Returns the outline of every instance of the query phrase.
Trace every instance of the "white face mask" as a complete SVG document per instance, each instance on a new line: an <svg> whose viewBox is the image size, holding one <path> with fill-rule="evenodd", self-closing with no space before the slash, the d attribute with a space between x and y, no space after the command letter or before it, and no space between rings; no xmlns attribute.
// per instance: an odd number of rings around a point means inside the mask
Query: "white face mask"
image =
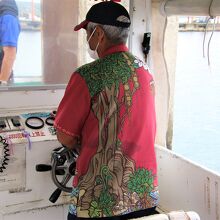
<svg viewBox="0 0 220 220"><path fill-rule="evenodd" d="M92 50L89 45L89 42L91 38L95 32L96 28L95 28L89 38L87 42L87 51L92 59L97 60L95 59L99 59L99 54L98 56L97 50L99 45L99 41L98 43L95 49L96 50Z"/></svg>

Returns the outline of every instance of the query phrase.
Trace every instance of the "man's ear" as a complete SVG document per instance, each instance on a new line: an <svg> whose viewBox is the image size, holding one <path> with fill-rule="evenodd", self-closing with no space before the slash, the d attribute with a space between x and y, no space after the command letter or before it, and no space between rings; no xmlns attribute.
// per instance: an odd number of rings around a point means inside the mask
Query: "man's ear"
<svg viewBox="0 0 220 220"><path fill-rule="evenodd" d="M97 31L96 31L99 42L101 42L103 39L105 35L104 30L99 26L97 26Z"/></svg>

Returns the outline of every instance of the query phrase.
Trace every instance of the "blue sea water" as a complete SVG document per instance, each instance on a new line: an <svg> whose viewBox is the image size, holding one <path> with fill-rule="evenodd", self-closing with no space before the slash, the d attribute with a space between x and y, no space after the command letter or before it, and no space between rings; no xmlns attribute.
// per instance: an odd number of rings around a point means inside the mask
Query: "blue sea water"
<svg viewBox="0 0 220 220"><path fill-rule="evenodd" d="M203 44L204 32L180 32L178 38L178 49L176 73L175 98L174 111L174 126L173 149L176 152L208 168L220 173L220 92L220 32L215 32L210 43L210 66L208 65L207 52L208 40L212 33L208 33L205 44L206 58L203 57Z"/></svg>

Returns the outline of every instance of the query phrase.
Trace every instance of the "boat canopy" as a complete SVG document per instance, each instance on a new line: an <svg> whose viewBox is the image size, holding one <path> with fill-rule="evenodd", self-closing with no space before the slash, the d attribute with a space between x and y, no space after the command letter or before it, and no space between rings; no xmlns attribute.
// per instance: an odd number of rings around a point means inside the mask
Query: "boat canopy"
<svg viewBox="0 0 220 220"><path fill-rule="evenodd" d="M161 9L162 13L167 16L178 15L182 16L180 15L186 16L184 15L193 16L208 16L213 17L220 16L220 1L218 0L171 0L166 0L164 1L163 1Z"/></svg>

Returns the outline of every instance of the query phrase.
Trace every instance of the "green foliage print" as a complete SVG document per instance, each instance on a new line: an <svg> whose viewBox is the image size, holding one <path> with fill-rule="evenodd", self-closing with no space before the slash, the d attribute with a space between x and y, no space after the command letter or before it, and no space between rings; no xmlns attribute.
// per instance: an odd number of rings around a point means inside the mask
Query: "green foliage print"
<svg viewBox="0 0 220 220"><path fill-rule="evenodd" d="M89 216L93 218L100 217L101 217L101 213L102 211L99 207L98 203L96 201L92 201L91 204L90 208L89 209Z"/></svg>
<svg viewBox="0 0 220 220"><path fill-rule="evenodd" d="M106 58L99 59L91 63L84 65L75 71L78 73L84 78L87 84L91 97L92 97L102 91L103 89L108 88L110 89L114 83L116 86L116 88L118 88L120 83L124 84L128 82L134 72L134 68L138 68L138 66L134 64L135 59L136 58L129 53L127 52L122 52L120 53L115 53L105 57Z"/></svg>
<svg viewBox="0 0 220 220"><path fill-rule="evenodd" d="M128 188L130 192L135 192L138 194L140 198L146 197L152 191L154 187L153 186L153 180L154 180L153 176L151 172L145 169L139 169L134 172L134 173L130 175L130 178L128 182Z"/></svg>
<svg viewBox="0 0 220 220"><path fill-rule="evenodd" d="M114 195L110 193L108 182L112 179L112 175L110 174L109 169L107 166L102 166L101 171L101 175L97 177L96 184L97 185L102 185L102 190L99 197L94 198L94 199L91 203L89 210L89 216L93 218L98 217L103 217L102 215L106 216L110 216L113 215L112 210L116 203L116 201Z"/></svg>

